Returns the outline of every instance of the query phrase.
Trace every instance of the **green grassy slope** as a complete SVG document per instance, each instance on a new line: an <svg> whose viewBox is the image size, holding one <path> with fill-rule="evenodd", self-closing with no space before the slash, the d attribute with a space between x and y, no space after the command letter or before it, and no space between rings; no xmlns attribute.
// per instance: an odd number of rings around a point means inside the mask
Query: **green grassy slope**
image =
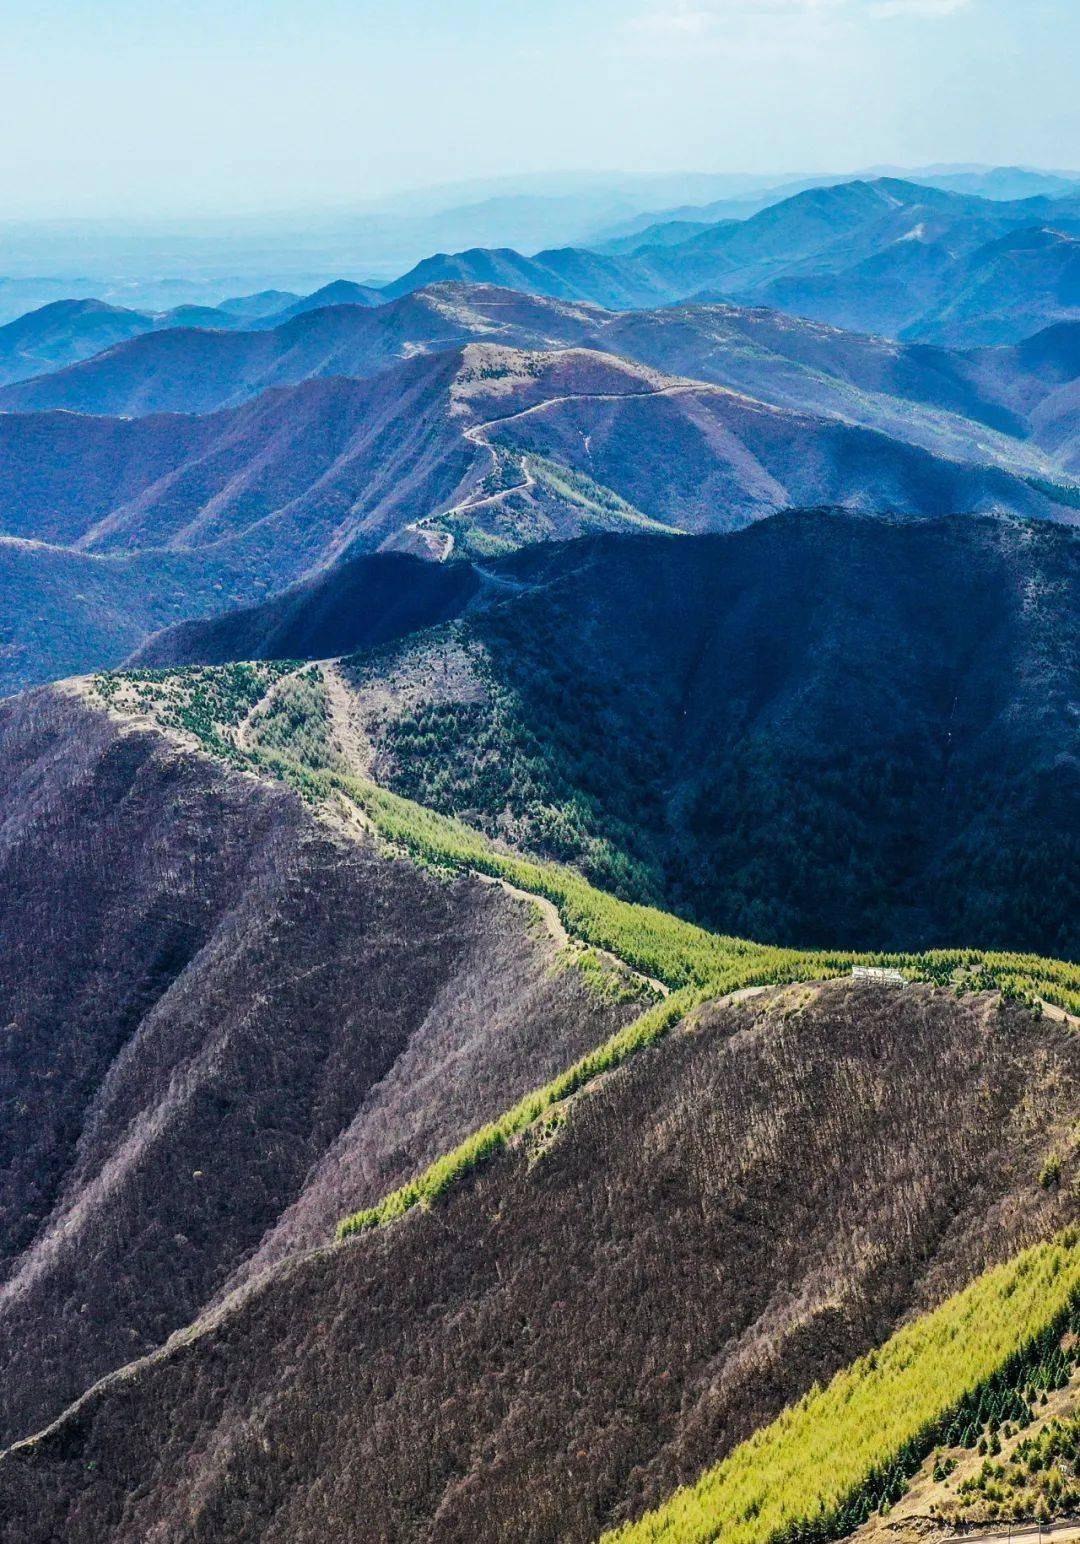
<svg viewBox="0 0 1080 1544"><path fill-rule="evenodd" d="M724 1461L641 1520L604 1536L611 1544L702 1544L722 1537L726 1544L759 1544L763 1540L818 1541L841 1537L900 1494L906 1478L939 1440L952 1441L954 1425L970 1438L988 1412L1006 1408L1014 1421L1030 1418L1021 1391L1057 1373L1057 1339L1076 1317L1080 1278L1080 1246L1073 1232L986 1273L941 1306L898 1331L882 1347L839 1373L825 1389L816 1389L737 1448Z"/></svg>

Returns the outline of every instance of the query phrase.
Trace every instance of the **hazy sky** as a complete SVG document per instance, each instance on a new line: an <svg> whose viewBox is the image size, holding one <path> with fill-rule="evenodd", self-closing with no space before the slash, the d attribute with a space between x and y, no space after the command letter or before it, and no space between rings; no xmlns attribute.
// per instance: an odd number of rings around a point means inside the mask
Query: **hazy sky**
<svg viewBox="0 0 1080 1544"><path fill-rule="evenodd" d="M982 161L1080 168L1080 0L453 0L0 0L0 208L4 215L149 213L350 203L397 189L467 177L572 169L792 171L845 170L882 162Z"/></svg>

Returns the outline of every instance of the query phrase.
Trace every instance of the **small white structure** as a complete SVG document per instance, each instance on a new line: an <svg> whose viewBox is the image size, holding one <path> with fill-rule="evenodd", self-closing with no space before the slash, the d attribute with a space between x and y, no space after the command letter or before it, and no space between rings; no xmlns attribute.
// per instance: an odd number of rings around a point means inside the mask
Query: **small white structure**
<svg viewBox="0 0 1080 1544"><path fill-rule="evenodd" d="M903 987L907 985L906 979L898 970L890 968L853 965L851 973L854 979L869 981L880 984Z"/></svg>

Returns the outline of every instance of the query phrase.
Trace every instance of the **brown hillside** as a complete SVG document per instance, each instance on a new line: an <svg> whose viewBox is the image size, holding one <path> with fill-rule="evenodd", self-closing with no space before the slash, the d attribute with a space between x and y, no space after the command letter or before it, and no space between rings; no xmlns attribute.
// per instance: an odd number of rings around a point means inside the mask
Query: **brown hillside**
<svg viewBox="0 0 1080 1544"><path fill-rule="evenodd" d="M1065 1140L1075 1116L1080 1044L1069 1030L988 996L963 999L917 986L899 992L848 984L780 990L738 1005L718 1006L578 1099L562 1128L520 1144L434 1206L382 1231L290 1260L157 1354L98 1386L47 1432L0 1459L0 1538L24 1544L145 1539L205 1541L589 1541L607 1524L662 1498L798 1394L981 1269L1074 1215L1074 1158ZM1061 1187L1039 1187L1046 1153L1064 1143Z"/></svg>
<svg viewBox="0 0 1080 1544"><path fill-rule="evenodd" d="M252 1256L330 1236L337 1218L361 1196L373 1200L607 1034L633 1009L597 999L574 969L553 969L555 948L530 905L476 879L440 880L380 852L362 832L346 836L309 815L294 795L231 773L148 732L126 732L70 695L41 692L0 709L0 778L6 794L0 837L0 1107L0 1427L8 1441L42 1426L100 1375L151 1349L196 1315Z"/></svg>

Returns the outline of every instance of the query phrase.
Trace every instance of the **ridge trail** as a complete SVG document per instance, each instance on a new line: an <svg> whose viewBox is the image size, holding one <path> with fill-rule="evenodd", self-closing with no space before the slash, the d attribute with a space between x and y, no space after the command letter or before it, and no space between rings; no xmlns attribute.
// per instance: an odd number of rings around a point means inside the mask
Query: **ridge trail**
<svg viewBox="0 0 1080 1544"><path fill-rule="evenodd" d="M471 425L462 431L465 440L486 450L491 458L489 473L498 471L499 459L495 449L485 436L491 430L565 403L584 401L615 401L636 400L689 393L728 396L739 395L722 386L694 381L680 381L652 389L624 392L566 393L545 398L524 408ZM440 562L446 562L453 552L454 538L451 532L431 531L430 522L437 519L456 516L485 507L494 506L511 494L531 491L536 483L523 454L521 461L521 480L494 493L477 495L475 488L460 501L448 509L431 513L406 526L405 531L418 534ZM435 541L441 539L441 550L435 552Z"/></svg>
<svg viewBox="0 0 1080 1544"><path fill-rule="evenodd" d="M308 667L306 662L294 670L276 678L259 699L247 712L234 730L234 739L238 749L245 751L251 750L247 737L256 715L268 705L281 685L297 676Z"/></svg>

